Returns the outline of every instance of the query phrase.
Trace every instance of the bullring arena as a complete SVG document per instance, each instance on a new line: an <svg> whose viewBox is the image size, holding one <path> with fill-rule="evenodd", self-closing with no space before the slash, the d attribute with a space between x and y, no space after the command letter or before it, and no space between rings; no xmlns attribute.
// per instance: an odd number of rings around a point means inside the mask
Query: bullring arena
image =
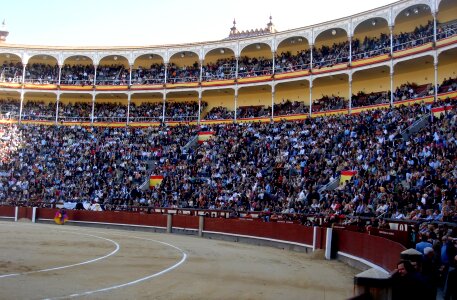
<svg viewBox="0 0 457 300"><path fill-rule="evenodd" d="M457 0L402 0L392 4L320 24L277 32L271 15L265 28L239 31L235 19L228 35L222 40L171 45L119 47L10 45L5 21L0 31L0 299L64 299L68 298L125 299L435 299L457 297L457 144Z"/></svg>
<svg viewBox="0 0 457 300"><path fill-rule="evenodd" d="M92 299L276 299L343 299L353 295L353 276L356 270L336 261L326 262L304 253L287 251L272 248L182 236L135 231L40 224L1 222L1 234L0 299L65 299L74 297ZM24 250L24 240L27 246Z"/></svg>

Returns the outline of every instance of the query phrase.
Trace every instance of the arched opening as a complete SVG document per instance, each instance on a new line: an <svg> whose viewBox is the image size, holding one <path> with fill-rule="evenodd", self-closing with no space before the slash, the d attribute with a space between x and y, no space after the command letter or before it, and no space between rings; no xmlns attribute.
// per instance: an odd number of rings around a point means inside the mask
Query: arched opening
<svg viewBox="0 0 457 300"><path fill-rule="evenodd" d="M95 70L92 59L86 56L76 55L78 56L71 56L65 59L64 64L62 67L60 85L71 85L90 86L94 85L94 78Z"/></svg>
<svg viewBox="0 0 457 300"><path fill-rule="evenodd" d="M358 71L353 73L352 88L351 107L354 108L389 103L390 101L390 72L388 66L383 66L370 69Z"/></svg>
<svg viewBox="0 0 457 300"><path fill-rule="evenodd" d="M119 123L122 127L127 123L128 100L127 95L123 93L116 93L108 94L104 93L96 96L94 108L94 116L93 120L94 124L98 122L101 126L109 124L114 124Z"/></svg>
<svg viewBox="0 0 457 300"><path fill-rule="evenodd" d="M440 99L444 99L448 97L456 97L453 95L457 90L457 60L455 59L457 56L457 49L454 48L440 53L438 61L438 81L439 87L438 92L438 96Z"/></svg>
<svg viewBox="0 0 457 300"><path fill-rule="evenodd" d="M237 105L236 110L237 120L249 120L254 121L258 118L267 118L271 117L271 108L272 90L270 85L263 85L259 86L245 87L239 89Z"/></svg>
<svg viewBox="0 0 457 300"><path fill-rule="evenodd" d="M0 56L0 62L2 63L1 67L0 76L0 82L5 83L22 83L22 78L23 66L21 58L17 55L10 53L2 53Z"/></svg>
<svg viewBox="0 0 457 300"><path fill-rule="evenodd" d="M92 95L87 93L63 93L60 97L58 119L59 123L65 122L70 123L75 122L73 123L89 122L91 121L92 107Z"/></svg>
<svg viewBox="0 0 457 300"><path fill-rule="evenodd" d="M150 123L161 123L163 116L163 97L162 93L138 93L131 96L130 111L129 118L130 124L135 123L134 125Z"/></svg>
<svg viewBox="0 0 457 300"><path fill-rule="evenodd" d="M202 101L200 112L199 110L198 97L198 93L195 91L188 91L184 92L173 92L167 93L166 97L165 108L165 123L174 122L179 122L177 123L186 122L197 121L201 112L207 107L206 102Z"/></svg>
<svg viewBox="0 0 457 300"><path fill-rule="evenodd" d="M457 3L453 0L443 0L439 6L439 10L437 16L437 21L438 25L437 32L437 40L442 40L447 39L456 35L457 35L457 22L456 18L457 14Z"/></svg>
<svg viewBox="0 0 457 300"><path fill-rule="evenodd" d="M213 90L203 91L202 98L208 105L202 112L202 119L207 121L216 120L233 120L235 111L234 108L234 89L217 89Z"/></svg>
<svg viewBox="0 0 457 300"><path fill-rule="evenodd" d="M131 85L144 85L165 84L165 71L164 59L159 55L150 53L140 56L136 59L132 69L132 78Z"/></svg>
<svg viewBox="0 0 457 300"><path fill-rule="evenodd" d="M233 50L226 48L218 48L210 51L205 55L202 71L203 71L202 77L202 81L208 81L223 80L234 79L236 76L236 61Z"/></svg>
<svg viewBox="0 0 457 300"><path fill-rule="evenodd" d="M349 61L349 44L346 31L340 28L333 28L324 31L317 36L315 42L313 50L313 69L331 68L337 65L342 64L346 65Z"/></svg>
<svg viewBox="0 0 457 300"><path fill-rule="evenodd" d="M180 51L182 52L175 53L170 59L167 70L168 74L167 79L167 83L174 83L195 82L199 82L200 72L200 68L198 55L196 53L187 51Z"/></svg>
<svg viewBox="0 0 457 300"><path fill-rule="evenodd" d="M279 44L276 52L275 61L275 74L291 72L305 70L309 69L310 59L310 49L308 40L303 37L299 36L294 36L296 37L291 37L284 40Z"/></svg>
<svg viewBox="0 0 457 300"><path fill-rule="evenodd" d="M429 6L420 4L422 5L413 5L401 11L395 18L395 26L393 32L394 35L393 40L393 51L400 51L419 46L429 43L433 41L433 18Z"/></svg>
<svg viewBox="0 0 457 300"><path fill-rule="evenodd" d="M362 22L355 28L352 40L352 61L361 60L363 59L390 53L390 32L387 21L382 18L372 18Z"/></svg>
<svg viewBox="0 0 457 300"><path fill-rule="evenodd" d="M402 61L395 65L394 70L394 85L395 89L394 94L394 102L418 99L433 95L434 77L434 61L432 56L425 56L412 60Z"/></svg>
<svg viewBox="0 0 457 300"><path fill-rule="evenodd" d="M20 93L15 91L4 91L0 92L0 118L3 119L10 119L17 120L19 119L20 105Z"/></svg>
<svg viewBox="0 0 457 300"><path fill-rule="evenodd" d="M349 93L348 80L348 74L339 74L335 75L318 78L313 81L313 87L312 91L313 97L312 108L312 112L314 115L322 113L327 113L331 111L336 111L342 113L346 113L342 111L348 109L348 97Z"/></svg>
<svg viewBox="0 0 457 300"><path fill-rule="evenodd" d="M100 60L99 66L97 67L96 84L99 85L129 85L129 64L127 58L117 55L110 55Z"/></svg>
<svg viewBox="0 0 457 300"><path fill-rule="evenodd" d="M301 80L299 81L289 82L277 84L275 88L274 110L274 116L281 116L300 115L309 114L310 101L309 100L309 80Z"/></svg>
<svg viewBox="0 0 457 300"><path fill-rule="evenodd" d="M31 121L39 120L42 121L55 121L56 113L56 104L57 98L55 93L31 92L26 92L24 95L24 99L21 119L24 121L30 120Z"/></svg>
<svg viewBox="0 0 457 300"><path fill-rule="evenodd" d="M273 71L272 54L271 48L268 44L262 43L257 43L246 46L240 53L238 74L238 78L255 77L267 75L271 75Z"/></svg>
<svg viewBox="0 0 457 300"><path fill-rule="evenodd" d="M48 84L58 84L59 68L57 59L51 56L47 55L35 55L29 59L25 69L25 79L24 77L25 84L33 84L37 85Z"/></svg>

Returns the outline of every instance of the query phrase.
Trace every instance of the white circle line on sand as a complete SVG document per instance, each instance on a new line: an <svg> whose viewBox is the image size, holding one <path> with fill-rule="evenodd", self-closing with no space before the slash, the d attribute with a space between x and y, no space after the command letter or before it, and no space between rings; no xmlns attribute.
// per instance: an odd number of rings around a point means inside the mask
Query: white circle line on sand
<svg viewBox="0 0 457 300"><path fill-rule="evenodd" d="M162 244L168 246L177 250L181 252L182 256L181 260L173 265L165 269L158 272L129 282L100 289L96 290L87 291L79 293L75 293L70 295L51 298L44 299L46 300L50 300L65 299L86 296L97 293L104 292L125 287L133 285L162 275L178 267L185 262L187 258L187 254L181 249L171 244L157 240L138 237L132 236L127 237L132 238L143 240L150 241Z"/></svg>
<svg viewBox="0 0 457 300"><path fill-rule="evenodd" d="M10 274L0 275L0 279L3 278L8 278L12 277L32 274L51 271L64 269L79 266L88 264L96 262L102 260L111 256L118 252L120 248L120 245L116 242L110 239L90 234L81 233L73 232L75 234L84 235L89 236L108 241L114 244L115 245L115 249L111 252L103 256L97 258L82 262L68 265L50 268L39 270L25 272L19 273L14 273Z"/></svg>

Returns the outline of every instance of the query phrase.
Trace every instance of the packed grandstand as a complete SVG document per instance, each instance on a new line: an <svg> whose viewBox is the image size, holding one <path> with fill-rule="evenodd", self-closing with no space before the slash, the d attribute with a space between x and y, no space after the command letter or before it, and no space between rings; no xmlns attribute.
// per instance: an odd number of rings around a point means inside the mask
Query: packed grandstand
<svg viewBox="0 0 457 300"><path fill-rule="evenodd" d="M383 219L416 221L416 230L432 243L443 267L453 262L443 249L457 235L446 227L457 221L457 19L457 3L445 0L437 6L411 1L404 1L329 24L274 33L267 32L214 42L175 46L172 51L165 47L124 49L131 54L123 56L117 48L105 49L103 55L91 50L0 44L1 73L0 78L0 203L48 207L64 203L68 208L82 202L87 209L108 210L130 210L134 207L199 209L229 211L232 217L256 216L266 222L281 220L307 222L303 216L319 216L329 223L367 225L386 228Z"/></svg>

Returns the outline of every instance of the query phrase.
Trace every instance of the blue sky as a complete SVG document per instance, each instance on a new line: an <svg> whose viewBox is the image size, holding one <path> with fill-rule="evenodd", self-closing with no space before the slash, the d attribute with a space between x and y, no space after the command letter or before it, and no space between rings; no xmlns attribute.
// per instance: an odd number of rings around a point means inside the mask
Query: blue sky
<svg viewBox="0 0 457 300"><path fill-rule="evenodd" d="M271 12L274 24L279 31L310 25L346 16L395 2L391 0L378 0L374 1L360 0L322 0L318 1L296 0L279 1L237 0L226 1L206 0L133 0L129 1L107 0L0 0L0 19L6 19L7 27L10 33L7 42L11 43L35 45L90 46L128 46L158 45L219 40L228 36L233 19L236 18L238 30L245 30L265 27Z"/></svg>

